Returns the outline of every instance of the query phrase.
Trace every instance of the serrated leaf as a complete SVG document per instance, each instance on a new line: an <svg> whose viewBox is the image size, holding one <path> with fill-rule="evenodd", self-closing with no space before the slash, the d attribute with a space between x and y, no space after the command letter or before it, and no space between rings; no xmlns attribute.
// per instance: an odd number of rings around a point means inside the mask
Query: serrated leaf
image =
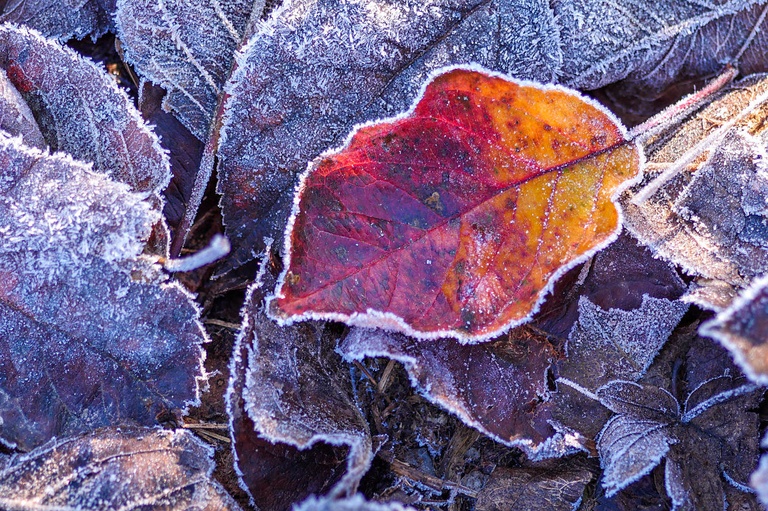
<svg viewBox="0 0 768 511"><path fill-rule="evenodd" d="M416 97L428 74L443 66L471 62L521 78L551 81L556 77L560 56L554 20L548 3L540 0L504 0L489 2L478 0L412 0L407 2L338 0L288 0L259 27L238 58L238 66L227 88L230 98L226 101L219 154L219 191L228 235L233 243L232 257L224 271L242 265L262 250L264 236L279 240L291 210L290 195L308 162L328 148L338 146L355 124L378 119L406 110Z"/></svg>
<svg viewBox="0 0 768 511"><path fill-rule="evenodd" d="M681 266L688 273L701 277L697 283L708 290L697 290L692 300L701 305L718 309L727 305L734 293L727 287L739 289L768 268L768 232L764 224L768 210L768 170L766 164L765 140L768 135L763 128L764 106L768 93L768 80L763 76L751 76L732 86L699 111L689 115L680 123L669 127L668 132L650 141L647 146L648 171L643 181L623 195L621 201L626 213L625 224L629 231L661 257Z"/></svg>
<svg viewBox="0 0 768 511"><path fill-rule="evenodd" d="M160 194L170 179L168 160L156 137L147 127L125 92L119 89L105 71L73 51L26 28L3 24L0 28L0 66L32 110L50 150L67 152L77 159L93 163L94 169L130 186L132 190L153 196L160 205Z"/></svg>
<svg viewBox="0 0 768 511"><path fill-rule="evenodd" d="M8 22L29 27L36 30L49 37L61 40L66 40L72 38L82 39L89 35L94 40L108 31L113 25L112 17L115 9L115 0L6 0L0 7L0 22Z"/></svg>
<svg viewBox="0 0 768 511"><path fill-rule="evenodd" d="M569 267L614 239L619 228L619 213L611 197L638 172L639 153L610 114L568 90L521 83L476 70L456 69L442 72L426 86L423 96L409 114L357 130L343 149L316 162L306 174L297 193L294 215L286 235L285 270L270 312L284 321L312 318L343 320L350 324L396 329L425 339L450 335L466 342L490 338L529 318L554 280Z"/></svg>
<svg viewBox="0 0 768 511"><path fill-rule="evenodd" d="M0 440L27 451L54 436L73 434L106 425L126 423L153 425L159 411L184 408L198 399L198 379L202 377L202 344L206 338L190 295L176 283L168 283L159 268L139 256L160 214L123 184L117 183L62 154L49 155L22 145L19 139L0 138L0 332Z"/></svg>
<svg viewBox="0 0 768 511"><path fill-rule="evenodd" d="M758 417L754 410L763 393L755 385L745 384L744 379L729 362L726 352L705 339L693 337L668 344L664 356L654 364L658 374L651 371L638 383L612 382L597 391L600 401L618 413L606 425L598 439L598 449L605 472L603 484L610 496L651 471L662 459L666 458L666 489L675 510L690 509L720 511L728 498L727 485L743 493L733 499L751 499L750 494L744 494L746 478L755 465L758 452L757 445ZM676 359L675 366L681 362L684 373L679 375L669 369L667 363ZM685 406L681 408L670 390L683 393ZM664 382L662 388L651 382Z"/></svg>
<svg viewBox="0 0 768 511"><path fill-rule="evenodd" d="M604 310L583 296L578 303L579 317L569 336L566 348L566 359L560 365L559 374L593 391L612 380L621 379L636 381L643 375L688 308L686 303L654 298L645 295L639 308L628 311L617 309Z"/></svg>
<svg viewBox="0 0 768 511"><path fill-rule="evenodd" d="M241 478L256 506L271 509L281 509L310 495L329 492L336 497L354 492L360 479L370 467L373 455L368 425L354 402L348 370L334 351L335 339L320 323L304 324L291 327L281 327L268 319L263 309L266 290L272 287L275 277L267 272L250 288L244 309L245 326L236 343L227 400L234 451Z"/></svg>
<svg viewBox="0 0 768 511"><path fill-rule="evenodd" d="M736 362L749 378L756 382L764 385L768 383L768 353L766 343L768 339L768 277L761 277L754 280L751 286L743 291L730 307L718 313L716 317L701 326L700 333L719 341L724 347L730 351Z"/></svg>
<svg viewBox="0 0 768 511"><path fill-rule="evenodd" d="M557 392L552 395L554 420L577 432L582 449L592 452L594 439L610 417L610 412L596 400L598 389L614 380L636 381L642 377L688 308L686 303L654 298L644 295L640 307L626 311L616 308L606 310L592 303L589 298L582 296L578 303L578 318L569 335L564 357L557 362Z"/></svg>
<svg viewBox="0 0 768 511"><path fill-rule="evenodd" d="M13 457L0 471L0 506L4 509L46 510L55 509L63 510L144 509L185 510L189 509L208 510L241 509L213 477L213 450L185 430L169 431L144 428L104 428L86 435L53 440L29 453Z"/></svg>
<svg viewBox="0 0 768 511"><path fill-rule="evenodd" d="M337 350L349 361L361 361L367 357L386 357L403 363L415 388L430 401L456 415L464 422L503 444L523 449L531 458L538 459L569 450L568 441L550 424L551 410L546 379L548 369L556 356L555 350L545 338L523 331L513 331L487 343L465 346L456 341L448 339L438 344L378 330L356 328L351 330Z"/></svg>
<svg viewBox="0 0 768 511"><path fill-rule="evenodd" d="M615 495L617 491L638 480L653 469L669 451L669 445L672 441L666 432L670 424L644 420L637 420L628 416L618 415L609 420L598 438L597 445L601 458L601 462L604 472L602 483L608 497Z"/></svg>

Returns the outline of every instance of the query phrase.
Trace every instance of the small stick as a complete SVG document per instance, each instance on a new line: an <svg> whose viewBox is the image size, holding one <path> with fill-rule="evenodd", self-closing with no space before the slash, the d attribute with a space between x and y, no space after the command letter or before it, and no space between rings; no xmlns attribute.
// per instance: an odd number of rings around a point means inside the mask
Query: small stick
<svg viewBox="0 0 768 511"><path fill-rule="evenodd" d="M241 324L234 323L216 319L210 318L203 321L204 324L208 324L218 326L237 331L241 329Z"/></svg>
<svg viewBox="0 0 768 511"><path fill-rule="evenodd" d="M728 63L724 72L700 90L687 96L644 122L636 126L630 130L628 136L629 140L642 143L666 128L672 122L688 114L693 110L699 107L703 101L726 86L731 83L738 73L737 68Z"/></svg>
<svg viewBox="0 0 768 511"><path fill-rule="evenodd" d="M358 361L353 361L353 364L369 379L372 384L376 387L378 386L378 382L376 380L373 376L363 364Z"/></svg>
<svg viewBox="0 0 768 511"><path fill-rule="evenodd" d="M389 385L390 381L391 374L395 366L395 359L390 359L381 376L377 387L379 391L383 393Z"/></svg>
<svg viewBox="0 0 768 511"><path fill-rule="evenodd" d="M436 490L448 490L457 492L472 498L477 498L478 492L459 483L444 480L426 473L408 464L394 458L379 450L379 457L390 464L390 469L396 474L429 487Z"/></svg>
<svg viewBox="0 0 768 511"><path fill-rule="evenodd" d="M186 423L181 427L188 429L217 429L224 430L228 429L228 425L219 423Z"/></svg>

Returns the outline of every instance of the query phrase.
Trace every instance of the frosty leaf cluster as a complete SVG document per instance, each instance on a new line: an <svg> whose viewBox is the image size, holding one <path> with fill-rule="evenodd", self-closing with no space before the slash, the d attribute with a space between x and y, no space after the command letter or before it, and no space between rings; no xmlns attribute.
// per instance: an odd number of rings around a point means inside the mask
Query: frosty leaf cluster
<svg viewBox="0 0 768 511"><path fill-rule="evenodd" d="M82 0L12 0L0 3L0 508L291 509L579 509L758 510L768 505L768 456L760 457L768 366L768 225L766 1L756 0L603 2L595 0L397 0ZM231 245L231 254L198 269L198 259Z"/></svg>

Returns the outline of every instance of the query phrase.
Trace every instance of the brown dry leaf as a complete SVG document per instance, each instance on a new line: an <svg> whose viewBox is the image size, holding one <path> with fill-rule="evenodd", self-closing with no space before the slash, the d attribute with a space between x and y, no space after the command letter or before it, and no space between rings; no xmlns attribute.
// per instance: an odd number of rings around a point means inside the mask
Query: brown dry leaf
<svg viewBox="0 0 768 511"><path fill-rule="evenodd" d="M170 431L144 428L103 428L86 435L53 440L29 453L11 458L0 470L0 507L9 510L41 511L46 510L160 509L168 511L197 510L202 511L237 510L241 509L212 476L214 466L212 449L185 430Z"/></svg>
<svg viewBox="0 0 768 511"><path fill-rule="evenodd" d="M625 224L628 230L657 255L679 265L688 273L697 277L698 288L687 299L708 308L718 309L728 305L734 294L733 289L742 288L768 268L768 155L765 148L768 137L765 121L768 105L768 80L763 76L752 76L734 84L714 97L713 101L646 143L648 161L644 180L624 194L621 201L625 209Z"/></svg>
<svg viewBox="0 0 768 511"><path fill-rule="evenodd" d="M360 479L369 468L373 457L371 439L367 423L355 404L348 370L334 350L337 334L332 326L316 322L282 328L267 317L264 310L264 295L274 284L274 276L267 270L250 289L243 312L245 324L236 344L227 399L234 453L242 480L255 504L266 509L283 509L311 494L329 493L336 497L354 493Z"/></svg>
<svg viewBox="0 0 768 511"><path fill-rule="evenodd" d="M594 475L587 465L577 460L572 459L565 461L558 460L558 464L536 468L496 468L479 494L475 506L475 511L503 511L513 509L536 511L570 511L577 508L581 502L586 485L593 479Z"/></svg>

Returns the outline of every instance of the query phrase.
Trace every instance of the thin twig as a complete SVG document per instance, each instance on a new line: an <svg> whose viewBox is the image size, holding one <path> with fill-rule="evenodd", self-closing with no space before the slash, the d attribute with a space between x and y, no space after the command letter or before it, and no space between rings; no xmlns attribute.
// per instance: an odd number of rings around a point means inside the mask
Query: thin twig
<svg viewBox="0 0 768 511"><path fill-rule="evenodd" d="M241 324L229 322L216 319L211 318L203 320L204 324L208 324L218 326L229 329L237 331L241 329Z"/></svg>

